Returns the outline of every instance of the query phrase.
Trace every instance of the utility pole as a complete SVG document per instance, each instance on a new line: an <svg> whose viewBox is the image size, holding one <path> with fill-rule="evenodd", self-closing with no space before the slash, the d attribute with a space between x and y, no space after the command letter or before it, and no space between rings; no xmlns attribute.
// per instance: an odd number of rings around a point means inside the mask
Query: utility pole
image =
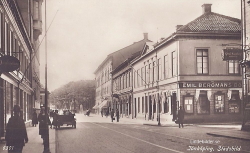
<svg viewBox="0 0 250 153"><path fill-rule="evenodd" d="M47 32L45 34L45 115L46 121L49 117L48 116L48 96L47 81ZM52 153L50 152L49 141L49 135L48 120L46 123L46 135L44 139L45 139L44 144L44 149L43 153ZM47 30L47 12L46 8L47 8L46 4L47 0L45 0L45 29Z"/></svg>

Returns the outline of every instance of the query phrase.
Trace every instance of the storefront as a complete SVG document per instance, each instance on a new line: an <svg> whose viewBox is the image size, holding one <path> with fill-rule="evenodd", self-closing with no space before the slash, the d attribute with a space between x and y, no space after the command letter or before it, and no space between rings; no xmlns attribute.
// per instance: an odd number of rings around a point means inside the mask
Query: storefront
<svg viewBox="0 0 250 153"><path fill-rule="evenodd" d="M223 122L230 121L234 122L241 121L242 97L242 85L241 81L198 81L192 82L179 82L180 94L180 105L184 107L186 115L184 119L188 122Z"/></svg>

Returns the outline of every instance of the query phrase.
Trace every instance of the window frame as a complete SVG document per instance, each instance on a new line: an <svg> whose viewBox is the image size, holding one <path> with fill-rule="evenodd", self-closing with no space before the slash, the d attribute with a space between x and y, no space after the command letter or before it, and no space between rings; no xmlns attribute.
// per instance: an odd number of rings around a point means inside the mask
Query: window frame
<svg viewBox="0 0 250 153"><path fill-rule="evenodd" d="M194 96L189 94L188 95L184 95L183 98L183 105L185 112L185 114L194 114L194 104L195 100L194 102ZM188 105L190 104L185 104L185 102L186 98L191 98L192 100L192 106L190 108L192 107L192 112L190 112L186 109L187 105Z"/></svg>
<svg viewBox="0 0 250 153"><path fill-rule="evenodd" d="M225 94L221 93L215 93L214 96L214 113L217 114L225 114ZM216 96L223 96L223 101L222 99L223 102L223 106L224 104L223 108L223 112L216 112Z"/></svg>
<svg viewBox="0 0 250 153"><path fill-rule="evenodd" d="M207 48L196 48L196 73L199 75L208 75L209 73L209 49ZM202 63L201 61L202 67L201 69L202 69L202 73L199 73L198 64L198 57L202 57ZM207 57L207 73L205 73L203 72L204 70L204 64L203 60L204 62L204 57ZM198 51L202 51L202 56L198 56ZM203 56L204 51L208 52L207 53L207 56Z"/></svg>

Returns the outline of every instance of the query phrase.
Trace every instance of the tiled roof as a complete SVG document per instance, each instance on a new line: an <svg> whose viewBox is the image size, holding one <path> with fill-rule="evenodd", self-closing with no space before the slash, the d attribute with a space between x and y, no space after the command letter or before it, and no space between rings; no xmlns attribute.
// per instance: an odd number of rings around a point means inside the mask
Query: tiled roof
<svg viewBox="0 0 250 153"><path fill-rule="evenodd" d="M187 24L181 27L177 30L177 34L179 32L202 32L221 33L240 33L241 31L241 20L227 16L219 14L212 12L207 12L209 13L205 13L199 17Z"/></svg>

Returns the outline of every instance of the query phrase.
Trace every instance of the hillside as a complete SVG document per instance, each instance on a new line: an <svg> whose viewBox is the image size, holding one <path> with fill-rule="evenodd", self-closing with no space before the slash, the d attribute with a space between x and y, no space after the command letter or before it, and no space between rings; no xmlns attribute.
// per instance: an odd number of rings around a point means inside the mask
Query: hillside
<svg viewBox="0 0 250 153"><path fill-rule="evenodd" d="M70 82L63 86L51 92L50 97L49 95L50 103L55 105L57 109L74 109L78 110L80 109L80 105L82 105L83 109L84 110L90 108L91 108L94 106L95 94L95 81L93 80L80 80L82 81Z"/></svg>

